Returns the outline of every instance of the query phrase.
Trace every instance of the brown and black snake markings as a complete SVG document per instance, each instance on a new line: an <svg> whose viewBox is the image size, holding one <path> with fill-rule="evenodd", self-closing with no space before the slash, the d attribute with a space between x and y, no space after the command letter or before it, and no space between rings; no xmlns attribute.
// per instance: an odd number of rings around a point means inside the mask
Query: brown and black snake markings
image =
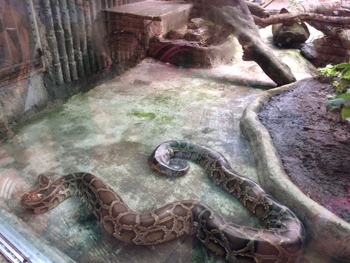
<svg viewBox="0 0 350 263"><path fill-rule="evenodd" d="M139 213L132 211L119 195L100 179L89 173L75 173L64 176L52 183L45 175L39 175L39 189L24 194L22 198L22 206L38 214L49 211L71 196L79 196L98 219L105 230L121 241L141 245L153 245L165 242L186 235L195 235L210 250L230 262L237 262L241 259L249 257L260 263L286 263L297 262L304 249L305 241L305 230L302 224L290 209L282 205L267 193L255 182L245 177L238 175L231 167L225 158L219 152L193 142L183 141L169 141L163 143L156 148L149 160L151 168L163 175L174 177L178 177L187 173L189 166L184 159L193 161L201 165L215 184L235 197L253 214L263 222L266 228L260 229L239 225L229 222L211 208L200 202L191 200L177 201L166 205L151 212Z"/></svg>

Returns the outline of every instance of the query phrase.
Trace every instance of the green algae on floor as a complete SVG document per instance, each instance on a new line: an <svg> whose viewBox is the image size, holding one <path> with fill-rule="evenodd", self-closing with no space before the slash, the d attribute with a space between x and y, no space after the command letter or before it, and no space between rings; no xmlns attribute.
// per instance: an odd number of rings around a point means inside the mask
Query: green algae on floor
<svg viewBox="0 0 350 263"><path fill-rule="evenodd" d="M127 115L133 117L145 120L152 120L156 117L155 113L151 112L145 112L137 110L131 110L131 111L127 113Z"/></svg>

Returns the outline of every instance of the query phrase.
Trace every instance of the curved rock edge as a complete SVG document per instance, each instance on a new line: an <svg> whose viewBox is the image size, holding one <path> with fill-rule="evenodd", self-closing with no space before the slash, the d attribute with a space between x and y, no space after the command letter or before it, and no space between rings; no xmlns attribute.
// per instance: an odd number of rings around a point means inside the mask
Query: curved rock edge
<svg viewBox="0 0 350 263"><path fill-rule="evenodd" d="M263 104L267 102L272 97L291 90L297 87L299 83L312 80L312 78L307 78L284 86L267 91L245 108L240 123L240 128L250 144L259 173L258 176L261 185L273 195L277 199L295 212L306 228L308 245L312 249L326 254L335 258L349 262L350 254L350 224L329 211L311 199L306 195L291 181L284 168L278 153L274 145L269 132L261 122L258 117L258 113Z"/></svg>

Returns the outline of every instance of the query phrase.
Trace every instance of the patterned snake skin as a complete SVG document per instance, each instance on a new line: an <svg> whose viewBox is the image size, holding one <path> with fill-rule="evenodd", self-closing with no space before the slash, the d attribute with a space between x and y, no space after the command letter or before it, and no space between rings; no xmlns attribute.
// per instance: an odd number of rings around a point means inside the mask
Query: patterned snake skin
<svg viewBox="0 0 350 263"><path fill-rule="evenodd" d="M71 196L79 196L98 219L105 230L121 241L141 245L153 245L165 242L186 235L195 235L209 250L231 262L238 262L246 257L254 258L257 263L286 263L297 262L304 248L305 242L305 232L304 227L292 211L279 203L261 188L257 183L234 172L225 158L217 151L192 142L182 141L168 141L158 146L150 157L149 161L151 168L163 175L174 177L178 177L187 173L189 166L185 159L191 160L201 165L214 183L238 199L249 211L260 219L265 225L266 229L259 229L230 223L208 206L198 201L188 200L173 202L151 212L137 213L131 210L118 194L100 179L89 173L77 173L64 176L52 183L45 175L39 175L39 189L24 194L22 198L22 207L38 214L49 211Z"/></svg>

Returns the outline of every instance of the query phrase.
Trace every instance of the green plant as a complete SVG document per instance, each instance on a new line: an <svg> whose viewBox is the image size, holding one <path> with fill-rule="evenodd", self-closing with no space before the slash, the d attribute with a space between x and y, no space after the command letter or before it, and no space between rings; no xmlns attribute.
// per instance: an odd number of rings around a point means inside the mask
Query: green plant
<svg viewBox="0 0 350 263"><path fill-rule="evenodd" d="M331 96L327 96L327 109L330 110L337 109L341 109L342 120L350 119L350 63L341 63L333 66L329 65L323 68L318 68L317 70L320 76L328 77L333 79L333 85L336 89L336 94Z"/></svg>

